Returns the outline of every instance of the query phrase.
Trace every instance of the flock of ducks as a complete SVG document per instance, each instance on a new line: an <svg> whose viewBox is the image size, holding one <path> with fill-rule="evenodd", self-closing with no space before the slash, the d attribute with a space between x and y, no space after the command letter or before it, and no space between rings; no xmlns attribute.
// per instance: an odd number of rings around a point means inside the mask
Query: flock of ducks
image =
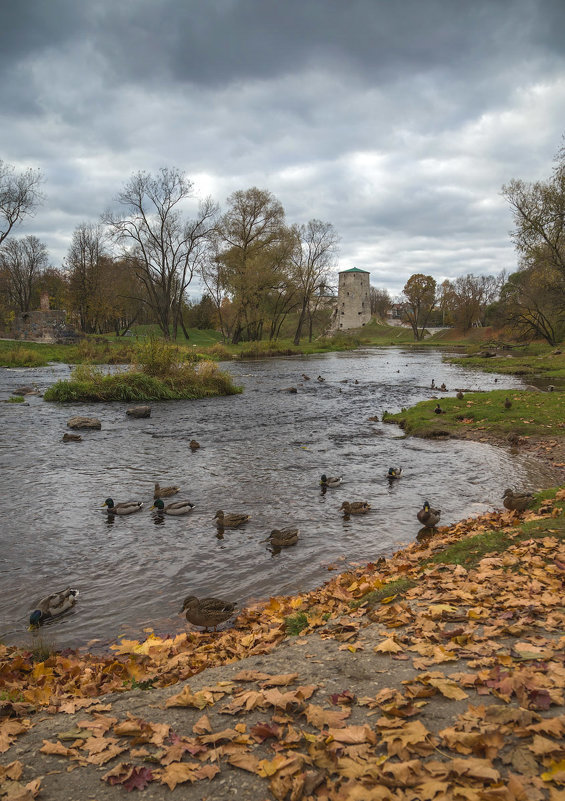
<svg viewBox="0 0 565 801"><path fill-rule="evenodd" d="M184 615L189 623L202 627L207 631L209 627L215 627L231 618L238 604L212 597L200 599L193 595L185 597L180 614ZM30 628L41 625L44 621L62 614L73 607L79 594L79 590L68 587L63 590L52 594L38 602L37 607L29 616ZM180 491L177 485L161 487L159 483L155 483L153 504L150 508L160 514L179 516L190 513L195 505L186 500L178 500L166 503L161 499L171 497ZM267 538L262 540L277 549L297 544L300 529L293 527L280 529L273 529ZM503 493L503 505L508 511L523 512L531 503L534 497L529 493L517 493L508 487ZM226 514L223 510L218 510L213 518L218 531L237 528L250 520L250 515L241 513ZM108 515L129 515L140 511L144 504L137 501L115 502L110 496L104 502ZM432 508L426 500L417 514L417 519L425 529L432 531L440 521L441 510ZM371 506L367 501L344 501L340 508L346 520L351 515L362 515L370 512ZM343 480L341 476L329 476L322 474L319 482L323 491L341 486ZM402 467L389 467L386 477L392 482L402 477ZM511 409L512 403L508 397L504 400L504 408ZM446 390L445 384L437 387L432 379L432 389ZM439 401L434 410L436 414L443 414ZM465 397L460 389L456 394L459 401ZM200 446L196 441L191 441L191 448ZM308 376L303 375L304 380L310 380ZM324 381L319 375L317 381Z"/></svg>

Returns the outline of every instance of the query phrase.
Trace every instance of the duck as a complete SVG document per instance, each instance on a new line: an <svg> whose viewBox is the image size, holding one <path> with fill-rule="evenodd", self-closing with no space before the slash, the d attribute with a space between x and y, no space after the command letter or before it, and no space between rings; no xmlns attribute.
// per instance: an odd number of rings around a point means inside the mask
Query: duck
<svg viewBox="0 0 565 801"><path fill-rule="evenodd" d="M294 545L298 541L299 529L297 528L290 527L282 529L273 529L268 537L262 542L270 542L270 544L276 547L282 547Z"/></svg>
<svg viewBox="0 0 565 801"><path fill-rule="evenodd" d="M504 403L504 408L506 409L510 409L512 406L512 401L507 397L506 396Z"/></svg>
<svg viewBox="0 0 565 801"><path fill-rule="evenodd" d="M218 529L231 528L236 528L248 521L250 519L250 515L241 513L225 514L222 510L218 510L214 517Z"/></svg>
<svg viewBox="0 0 565 801"><path fill-rule="evenodd" d="M156 499L150 510L157 509L157 511L168 515L180 516L181 515L188 514L194 508L194 504L192 504L188 501L182 501L180 500L174 501L165 505L161 499Z"/></svg>
<svg viewBox="0 0 565 801"><path fill-rule="evenodd" d="M192 451L199 449L201 447L198 441L191 439L189 446Z"/></svg>
<svg viewBox="0 0 565 801"><path fill-rule="evenodd" d="M175 494L179 491L179 486L173 486L161 487L156 481L154 491L154 500L163 497L169 497Z"/></svg>
<svg viewBox="0 0 565 801"><path fill-rule="evenodd" d="M316 380L320 382L324 382L325 380L326 379L321 376L322 375L318 375Z"/></svg>
<svg viewBox="0 0 565 801"><path fill-rule="evenodd" d="M303 380L307 381L311 380L309 375L303 373L302 376Z"/></svg>
<svg viewBox="0 0 565 801"><path fill-rule="evenodd" d="M351 514L356 515L364 514L368 512L371 507L369 503L364 501L362 502L350 502L344 501L341 506L339 510L343 510L346 516Z"/></svg>
<svg viewBox="0 0 565 801"><path fill-rule="evenodd" d="M508 488L503 492L503 504L505 508L511 511L524 511L531 503L533 499L533 495L530 493L514 493L512 489Z"/></svg>
<svg viewBox="0 0 565 801"><path fill-rule="evenodd" d="M439 391L447 391L447 387L446 387L445 383L442 383L439 389L441 390Z"/></svg>
<svg viewBox="0 0 565 801"><path fill-rule="evenodd" d="M441 510L437 509L432 509L428 501L425 501L421 510L417 514L417 520L425 526L432 528L436 526L440 519L441 514Z"/></svg>
<svg viewBox="0 0 565 801"><path fill-rule="evenodd" d="M387 478L392 479L399 479L402 475L402 468L398 468L390 467L387 474Z"/></svg>
<svg viewBox="0 0 565 801"><path fill-rule="evenodd" d="M200 599L195 596L187 596L184 600L180 614L184 614L188 622L198 626L203 626L206 632L211 625L216 630L217 625L229 619L232 615L237 604L212 597Z"/></svg>
<svg viewBox="0 0 565 801"><path fill-rule="evenodd" d="M339 486L342 482L342 477L329 477L325 475L327 474L322 474L320 481L320 484L325 487L329 487L331 488Z"/></svg>
<svg viewBox="0 0 565 801"><path fill-rule="evenodd" d="M107 513L110 515L128 515L139 511L143 506L143 502L131 501L123 502L115 504L112 498L107 498L102 506L107 506Z"/></svg>
<svg viewBox="0 0 565 801"><path fill-rule="evenodd" d="M435 414L442 414L444 413L440 406L439 402L438 402L434 410Z"/></svg>
<svg viewBox="0 0 565 801"><path fill-rule="evenodd" d="M29 620L31 627L37 627L46 620L59 615L72 608L75 605L79 590L68 587L66 589L52 594L43 599L38 602L35 610L31 612Z"/></svg>
<svg viewBox="0 0 565 801"><path fill-rule="evenodd" d="M459 400L463 400L464 398L464 393L460 390L459 389L455 397Z"/></svg>

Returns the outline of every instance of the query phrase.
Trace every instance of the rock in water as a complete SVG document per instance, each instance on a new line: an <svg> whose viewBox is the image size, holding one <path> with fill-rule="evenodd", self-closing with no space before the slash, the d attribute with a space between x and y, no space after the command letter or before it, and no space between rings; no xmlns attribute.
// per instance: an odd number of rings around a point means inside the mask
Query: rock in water
<svg viewBox="0 0 565 801"><path fill-rule="evenodd" d="M69 419L67 423L67 426L72 429L92 429L101 430L101 422L99 419L79 416L76 416Z"/></svg>
<svg viewBox="0 0 565 801"><path fill-rule="evenodd" d="M80 442L82 441L82 437L80 435L76 434L65 433L63 436L62 441L67 442Z"/></svg>
<svg viewBox="0 0 565 801"><path fill-rule="evenodd" d="M128 416L136 418L149 418L151 414L151 406L135 406L137 407L132 407L127 410L126 413Z"/></svg>

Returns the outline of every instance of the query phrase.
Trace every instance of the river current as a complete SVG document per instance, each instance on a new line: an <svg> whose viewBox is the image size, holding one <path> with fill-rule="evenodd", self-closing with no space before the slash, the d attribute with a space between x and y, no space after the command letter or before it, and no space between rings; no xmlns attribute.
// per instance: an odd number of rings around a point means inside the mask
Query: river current
<svg viewBox="0 0 565 801"><path fill-rule="evenodd" d="M518 378L479 373L442 362L439 351L387 348L221 365L245 388L242 395L202 400L153 403L150 419L131 419L124 413L131 403L56 405L28 395L27 404L0 404L2 433L0 451L4 491L0 559L0 640L28 644L27 619L37 599L70 585L81 590L75 609L42 628L55 647L100 647L122 635L140 637L148 626L161 633L182 631L184 623L178 614L185 595L218 596L244 605L251 600L309 589L328 579L328 566L371 561L412 540L420 528L415 515L425 499L442 511L442 525L499 506L504 487L534 488L551 484L554 476L531 457L481 443L404 438L399 427L368 420L435 396L429 385L445 383L450 391L524 387ZM70 372L65 364L43 368L0 370L0 398L8 398L14 387L34 383L41 391ZM182 487L175 499L188 499L196 506L188 517L155 517L150 511L154 482ZM102 431L83 431L81 443L62 443L67 419L76 414L99 417ZM274 554L263 541L271 529L298 525L301 534L297 545ZM217 509L251 514L249 523L218 538L213 518ZM132 499L144 501L144 510L131 516L110 518L101 507L108 495L117 502ZM367 500L373 507L368 515L344 520L338 509L343 501ZM322 473L344 476L342 485L323 494L318 481ZM390 485L385 476L389 466L402 466L404 477ZM200 450L190 451L191 438L202 444ZM296 386L296 394L282 390Z"/></svg>

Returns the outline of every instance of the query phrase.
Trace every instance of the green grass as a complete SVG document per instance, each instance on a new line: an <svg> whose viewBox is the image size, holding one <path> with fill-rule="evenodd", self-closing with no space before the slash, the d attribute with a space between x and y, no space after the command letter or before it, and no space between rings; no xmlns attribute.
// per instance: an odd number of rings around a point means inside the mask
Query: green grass
<svg viewBox="0 0 565 801"><path fill-rule="evenodd" d="M406 578L402 578L387 583L380 588L367 593L355 601L351 603L352 608L357 608L362 605L372 606L386 598L393 596L403 596L408 590L416 585L416 582L411 579Z"/></svg>
<svg viewBox="0 0 565 801"><path fill-rule="evenodd" d="M439 436L458 436L467 431L481 431L503 437L512 432L520 436L533 435L559 437L565 435L565 393L543 393L520 391L495 390L487 393L466 393L462 401L449 397L442 397L439 402L444 414L436 415L434 410L438 401L432 400L419 403L396 414L384 413L382 422L391 422L399 424L407 434L427 438ZM513 402L510 410L503 407L506 396Z"/></svg>
<svg viewBox="0 0 565 801"><path fill-rule="evenodd" d="M184 399L195 399L241 393L241 388L234 385L229 375L217 369L217 365L210 362L202 362L196 366L187 363L170 366L167 372L161 375L150 374L142 369L128 371L107 375L98 368L86 365L80 365L74 370L70 380L57 382L44 393L45 401L70 402L108 402L112 401L141 402Z"/></svg>
<svg viewBox="0 0 565 801"><path fill-rule="evenodd" d="M11 397L4 402L16 404L25 402L25 398L24 397L20 395L16 395Z"/></svg>
<svg viewBox="0 0 565 801"><path fill-rule="evenodd" d="M536 344L521 348L499 351L497 356L489 357L480 356L472 353L466 357L446 357L449 362L469 368L480 369L480 371L523 376L539 376L547 379L548 385L554 381L565 381L565 346L563 353L556 353L556 349L536 343ZM489 350L487 347L480 350Z"/></svg>
<svg viewBox="0 0 565 801"><path fill-rule="evenodd" d="M519 542L531 539L537 539L551 536L561 540L565 539L565 517L562 511L561 516L554 518L547 518L523 523L515 532L495 531L473 536L453 544L424 562L423 566L430 564L452 564L461 565L467 569L474 567L486 556L496 555L504 552L511 546Z"/></svg>
<svg viewBox="0 0 565 801"><path fill-rule="evenodd" d="M298 612L285 618L285 628L287 635L296 636L304 629L308 626L308 618L306 612Z"/></svg>

